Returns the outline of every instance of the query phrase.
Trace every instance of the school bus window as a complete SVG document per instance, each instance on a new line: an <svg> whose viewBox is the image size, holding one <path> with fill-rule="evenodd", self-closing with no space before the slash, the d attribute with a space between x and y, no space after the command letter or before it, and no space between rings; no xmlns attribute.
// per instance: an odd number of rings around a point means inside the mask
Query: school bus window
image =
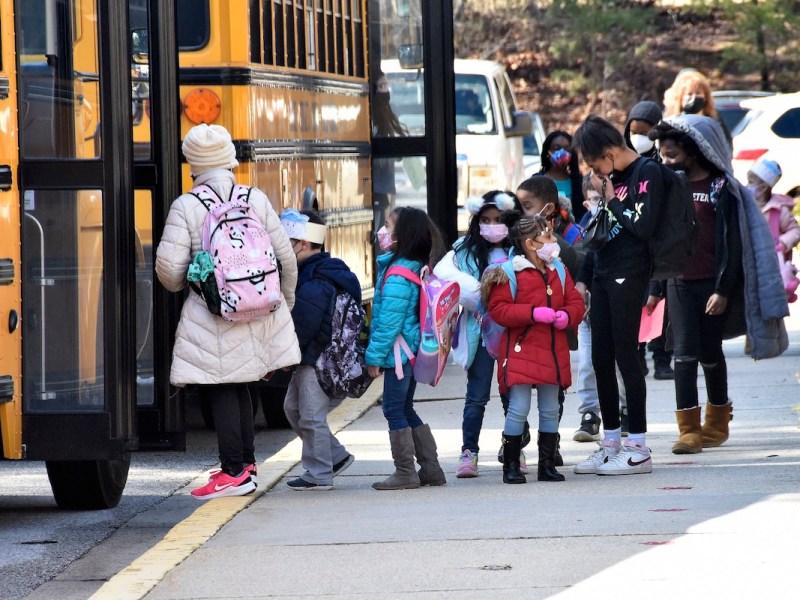
<svg viewBox="0 0 800 600"><path fill-rule="evenodd" d="M286 0L284 10L285 17L286 45L286 66L291 67L297 67L297 56L295 42L295 16L293 3L289 0Z"/></svg>
<svg viewBox="0 0 800 600"><path fill-rule="evenodd" d="M305 21L305 12L302 0L295 3L296 25L296 36L297 68L302 69L306 69L306 43L305 32L306 28Z"/></svg>
<svg viewBox="0 0 800 600"><path fill-rule="evenodd" d="M207 45L210 37L210 29L209 6L208 0L178 0L177 9L178 41L179 49L183 51L199 50Z"/></svg>
<svg viewBox="0 0 800 600"><path fill-rule="evenodd" d="M283 6L281 2L276 0L274 4L274 13L273 17L274 27L273 31L274 35L275 60L275 64L279 66L285 66L285 37L284 33L285 23Z"/></svg>
<svg viewBox="0 0 800 600"><path fill-rule="evenodd" d="M317 5L317 25L316 30L317 34L318 62L318 70L323 71L328 71L327 59L327 55L325 17L324 10L322 4L322 0L320 0Z"/></svg>
<svg viewBox="0 0 800 600"><path fill-rule="evenodd" d="M315 24L313 3L308 2L306 6L306 34L307 43L306 47L307 59L307 68L310 70L316 70L317 66L316 59L316 29Z"/></svg>
<svg viewBox="0 0 800 600"><path fill-rule="evenodd" d="M263 7L263 48L264 50L263 63L270 65L274 64L275 60L274 56L275 52L274 50L273 19L272 3L270 2Z"/></svg>
<svg viewBox="0 0 800 600"><path fill-rule="evenodd" d="M46 47L46 23L45 19L48 12L45 9L45 0L29 0L24 7L19 7L19 18L21 22L17 30L19 43L22 55L43 55L47 54Z"/></svg>
<svg viewBox="0 0 800 600"><path fill-rule="evenodd" d="M250 29L250 61L256 63L260 63L264 62L262 55L262 48L261 43L262 37L260 4L260 0L250 0L249 5Z"/></svg>

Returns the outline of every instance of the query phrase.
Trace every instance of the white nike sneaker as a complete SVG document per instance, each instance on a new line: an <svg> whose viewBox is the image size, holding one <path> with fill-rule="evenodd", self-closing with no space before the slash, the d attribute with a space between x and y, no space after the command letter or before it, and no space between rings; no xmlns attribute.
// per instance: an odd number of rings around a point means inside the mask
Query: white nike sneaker
<svg viewBox="0 0 800 600"><path fill-rule="evenodd" d="M652 473L652 461L650 451L647 447L635 443L630 441L626 441L617 455L609 460L605 463L597 467L597 475L620 475Z"/></svg>
<svg viewBox="0 0 800 600"><path fill-rule="evenodd" d="M593 453L585 460L575 465L573 469L574 473L579 474L597 474L599 466L608 462L620 452L620 443L610 440L603 440L599 445L600 449Z"/></svg>

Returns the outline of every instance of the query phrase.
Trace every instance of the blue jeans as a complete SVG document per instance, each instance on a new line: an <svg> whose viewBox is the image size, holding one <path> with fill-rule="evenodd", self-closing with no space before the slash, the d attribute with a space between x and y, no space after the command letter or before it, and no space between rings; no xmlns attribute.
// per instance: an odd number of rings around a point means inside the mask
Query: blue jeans
<svg viewBox="0 0 800 600"><path fill-rule="evenodd" d="M491 388L495 371L495 359L491 357L484 347L480 346L477 350L473 362L467 372L467 383L462 425L462 451L469 450L475 453L479 452L478 442L486 406L490 398Z"/></svg>
<svg viewBox="0 0 800 600"><path fill-rule="evenodd" d="M532 385L528 384L510 386L509 395L509 406L504 428L504 435L523 435L524 425L530 411L531 401ZM558 398L559 386L556 384L546 385L540 383L537 387L537 399L539 418L538 431L556 433L558 429L559 413L559 402Z"/></svg>
<svg viewBox="0 0 800 600"><path fill-rule="evenodd" d="M413 408L413 401L416 385L411 364L407 362L403 367L404 379L398 380L394 368L384 369L384 388L382 402L383 413L388 422L389 430L391 431L403 429L407 427L415 428L424 424Z"/></svg>

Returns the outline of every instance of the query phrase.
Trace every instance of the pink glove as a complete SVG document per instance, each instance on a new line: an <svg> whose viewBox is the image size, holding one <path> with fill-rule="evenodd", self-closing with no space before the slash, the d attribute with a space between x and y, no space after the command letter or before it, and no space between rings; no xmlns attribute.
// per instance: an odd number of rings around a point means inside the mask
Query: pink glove
<svg viewBox="0 0 800 600"><path fill-rule="evenodd" d="M569 324L569 317L567 313L563 310L559 310L555 312L555 317L553 322L553 326L558 329L561 330L565 329Z"/></svg>
<svg viewBox="0 0 800 600"><path fill-rule="evenodd" d="M553 323L556 317L556 312L552 308L548 307L535 307L532 312L532 317L534 322L549 324Z"/></svg>

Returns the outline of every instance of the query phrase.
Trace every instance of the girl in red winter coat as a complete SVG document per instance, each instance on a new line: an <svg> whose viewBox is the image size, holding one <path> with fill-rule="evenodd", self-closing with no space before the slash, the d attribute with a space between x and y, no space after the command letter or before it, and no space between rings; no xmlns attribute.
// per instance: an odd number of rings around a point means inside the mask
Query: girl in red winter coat
<svg viewBox="0 0 800 600"><path fill-rule="evenodd" d="M506 327L501 340L498 362L498 376L500 391L509 394L509 406L503 433L504 441L503 482L511 484L526 483L526 479L519 469L519 459L524 425L530 410L532 388L536 387L539 416L538 461L538 481L563 481L564 477L555 470L559 408L558 395L559 387L568 387L571 383L570 359L566 328L576 329L584 315L584 303L568 272L557 264L559 247L546 218L540 215L523 216L517 211L505 211L500 219L509 227L509 240L514 246L515 254L511 260L516 279L516 295L512 295L509 277L503 269L497 268L487 272L482 281L483 300L492 318L500 325ZM563 286L559 270L564 272Z"/></svg>

